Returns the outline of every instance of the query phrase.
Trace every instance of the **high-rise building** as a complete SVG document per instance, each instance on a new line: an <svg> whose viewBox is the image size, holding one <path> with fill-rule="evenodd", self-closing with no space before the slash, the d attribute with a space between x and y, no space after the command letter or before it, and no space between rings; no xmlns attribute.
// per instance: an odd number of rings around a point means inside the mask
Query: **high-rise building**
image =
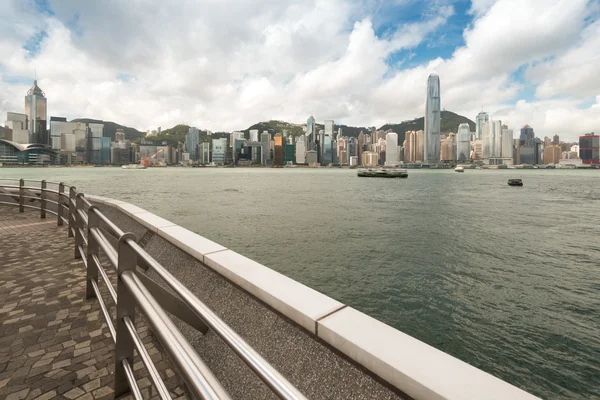
<svg viewBox="0 0 600 400"><path fill-rule="evenodd" d="M362 152L364 151L365 139L365 135L363 131L361 130L359 133L358 138L357 151L358 151L357 155L359 160L362 160Z"/></svg>
<svg viewBox="0 0 600 400"><path fill-rule="evenodd" d="M525 125L521 130L520 136L515 158L519 164L528 164L532 165L541 164L542 160L542 149L541 151L542 141L535 137L534 129L528 125Z"/></svg>
<svg viewBox="0 0 600 400"><path fill-rule="evenodd" d="M210 162L210 142L204 142L200 144L200 163L203 164L209 164Z"/></svg>
<svg viewBox="0 0 600 400"><path fill-rule="evenodd" d="M199 153L198 148L200 140L199 130L195 127L189 127L188 132L186 136L185 143L185 148L187 153L189 153L190 160L194 161L198 161L199 157Z"/></svg>
<svg viewBox="0 0 600 400"><path fill-rule="evenodd" d="M25 113L27 116L27 127L30 138L29 143L39 143L49 145L49 138L47 134L47 100L44 93L37 84L37 80L34 80L34 83L25 96Z"/></svg>
<svg viewBox="0 0 600 400"><path fill-rule="evenodd" d="M283 166L284 162L284 150L283 146L284 144L283 137L281 133L277 133L274 138L274 148L273 161L273 165L278 166Z"/></svg>
<svg viewBox="0 0 600 400"><path fill-rule="evenodd" d="M521 130L520 136L520 140L524 141L525 140L533 140L535 137L534 130L529 125L525 125Z"/></svg>
<svg viewBox="0 0 600 400"><path fill-rule="evenodd" d="M249 131L249 141L254 142L258 142L259 140L259 130L255 129Z"/></svg>
<svg viewBox="0 0 600 400"><path fill-rule="evenodd" d="M385 165L390 166L394 166L399 164L399 157L398 153L399 149L398 142L398 137L397 133L391 132L386 134L386 150Z"/></svg>
<svg viewBox="0 0 600 400"><path fill-rule="evenodd" d="M465 162L470 160L470 128L468 123L463 123L459 125L457 135L457 145L456 143L457 151L457 161L461 162Z"/></svg>
<svg viewBox="0 0 600 400"><path fill-rule="evenodd" d="M316 143L318 140L316 136L317 133L316 126L315 118L311 115L307 120L307 129L306 134L307 138L306 145L307 150L316 150Z"/></svg>
<svg viewBox="0 0 600 400"><path fill-rule="evenodd" d="M67 122L67 119L63 117L50 117L50 145L53 150L61 150L61 133L63 133L63 128ZM69 132L65 129L64 133L73 133Z"/></svg>
<svg viewBox="0 0 600 400"><path fill-rule="evenodd" d="M261 164L266 165L267 165L271 162L270 141L270 135L267 131L263 131L261 134Z"/></svg>
<svg viewBox="0 0 600 400"><path fill-rule="evenodd" d="M503 164L512 164L513 156L513 149L514 145L513 134L513 130L509 129L504 125L502 130L501 149L501 156L504 160Z"/></svg>
<svg viewBox="0 0 600 400"><path fill-rule="evenodd" d="M18 143L23 144L30 144L30 138L29 131L27 127L27 115L18 113L8 112L7 115L7 119L5 123L6 128L10 129L9 135L5 139Z"/></svg>
<svg viewBox="0 0 600 400"><path fill-rule="evenodd" d="M284 146L284 165L293 165L297 163L296 158L295 149L295 145L292 143L285 143Z"/></svg>
<svg viewBox="0 0 600 400"><path fill-rule="evenodd" d="M438 163L440 160L440 144L441 114L440 83L438 75L434 74L430 74L427 84L427 94L425 112L425 126L424 149L424 162L429 163Z"/></svg>
<svg viewBox="0 0 600 400"><path fill-rule="evenodd" d="M89 123L88 125L86 141L86 158L88 163L94 164L98 164L102 163L102 141L104 124L96 123ZM110 137L109 140L110 143Z"/></svg>
<svg viewBox="0 0 600 400"><path fill-rule="evenodd" d="M482 137L482 143L483 147L482 151L483 155L483 159L492 159L501 158L501 141L502 125L501 121L490 120L484 124L483 128Z"/></svg>
<svg viewBox="0 0 600 400"><path fill-rule="evenodd" d="M295 154L297 164L305 164L306 162L306 151L304 138L302 138L296 141L296 156Z"/></svg>
<svg viewBox="0 0 600 400"><path fill-rule="evenodd" d="M213 163L217 165L221 165L225 164L227 149L227 138L221 138L219 139L212 139L212 159Z"/></svg>
<svg viewBox="0 0 600 400"><path fill-rule="evenodd" d="M490 120L489 115L485 112L482 111L477 115L476 120L476 131L475 140L482 140L483 134L483 125Z"/></svg>
<svg viewBox="0 0 600 400"><path fill-rule="evenodd" d="M362 165L367 166L377 166L379 163L379 157L378 153L369 151L365 151L362 155L363 156Z"/></svg>
<svg viewBox="0 0 600 400"><path fill-rule="evenodd" d="M600 164L600 135L595 135L594 133L590 133L579 137L579 154L583 164Z"/></svg>
<svg viewBox="0 0 600 400"><path fill-rule="evenodd" d="M125 133L123 129L122 128L118 128L116 131L115 136L115 142L124 142L125 140ZM159 129L160 131L160 126Z"/></svg>
<svg viewBox="0 0 600 400"><path fill-rule="evenodd" d="M558 134L557 134L553 136L552 144L556 146L560 145L560 139Z"/></svg>
<svg viewBox="0 0 600 400"><path fill-rule="evenodd" d="M358 150L359 148L358 139L354 137L349 137L346 143L347 147L347 157L358 156Z"/></svg>
<svg viewBox="0 0 600 400"><path fill-rule="evenodd" d="M450 134L449 136L442 140L441 145L441 147L440 158L442 162L450 162L454 160L454 153L453 149L454 145L454 138L455 138L454 134Z"/></svg>
<svg viewBox="0 0 600 400"><path fill-rule="evenodd" d="M561 156L561 147L558 145L549 145L551 146L547 146L544 148L543 157L543 163L548 165L549 164L559 164L559 163Z"/></svg>

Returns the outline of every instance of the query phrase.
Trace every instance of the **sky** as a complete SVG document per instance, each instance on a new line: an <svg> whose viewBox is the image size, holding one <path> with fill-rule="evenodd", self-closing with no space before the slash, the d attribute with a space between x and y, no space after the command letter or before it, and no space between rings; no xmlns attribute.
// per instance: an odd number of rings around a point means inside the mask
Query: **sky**
<svg viewBox="0 0 600 400"><path fill-rule="evenodd" d="M540 137L558 134L565 140L575 140L579 135L600 129L600 0L169 0L118 0L91 1L69 0L2 0L0 8L0 120L8 111L24 112L24 96L35 76L48 99L48 116L85 117L112 121L142 130L170 127L182 123L216 131L242 130L257 122L272 119L304 124L311 114L320 123L329 118L340 124L376 127L424 116L427 75L434 72L440 76L442 108L473 119L482 110L516 130L528 123Z"/></svg>

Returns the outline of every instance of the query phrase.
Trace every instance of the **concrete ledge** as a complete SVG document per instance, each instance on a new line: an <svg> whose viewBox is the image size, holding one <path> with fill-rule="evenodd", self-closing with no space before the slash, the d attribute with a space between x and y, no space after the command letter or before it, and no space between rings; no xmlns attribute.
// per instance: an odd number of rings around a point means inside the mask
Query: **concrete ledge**
<svg viewBox="0 0 600 400"><path fill-rule="evenodd" d="M495 400L530 400L536 397L491 375L428 345L352 308L348 307L318 321L318 336L329 344L415 399L478 400L482 399Z"/></svg>
<svg viewBox="0 0 600 400"><path fill-rule="evenodd" d="M205 255L204 260L205 264L241 287L312 333L316 333L316 321L321 318L342 308L343 304L323 294L258 263L230 250L226 250Z"/></svg>
<svg viewBox="0 0 600 400"><path fill-rule="evenodd" d="M176 225L158 229L158 234L166 240L180 248L200 261L204 262L205 254L226 250L226 248L191 231Z"/></svg>

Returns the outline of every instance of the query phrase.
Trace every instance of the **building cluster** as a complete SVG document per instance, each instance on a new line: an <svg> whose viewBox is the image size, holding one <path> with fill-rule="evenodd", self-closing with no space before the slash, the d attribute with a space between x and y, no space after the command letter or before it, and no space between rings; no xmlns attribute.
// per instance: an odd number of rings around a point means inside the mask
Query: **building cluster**
<svg viewBox="0 0 600 400"><path fill-rule="evenodd" d="M404 140L399 144L399 135L391 130L360 131L357 137L344 135L341 126L337 131L333 120L324 120L323 130L312 115L308 118L302 134L294 136L284 130L280 132L251 130L247 132L235 131L226 136L190 127L183 143L172 145L161 139L161 128L148 130L138 146L126 139L123 130L117 130L113 141L106 135L103 122L70 122L64 117L50 117L48 129L47 98L35 80L25 97L25 113L8 112L4 128L0 128L0 163L123 164L138 162L154 166L202 164L249 166L253 165L276 166L303 165L396 166L402 164L426 166L476 162L494 166L572 163L600 164L599 136L592 133L580 137L578 146L561 142L559 136L537 138L532 127L525 125L517 138L511 128L482 111L475 118L475 133L466 122L459 125L456 132L441 132L441 93L439 76L432 74L427 79L424 130L405 132Z"/></svg>
<svg viewBox="0 0 600 400"><path fill-rule="evenodd" d="M104 135L104 123L68 122L66 118L51 116L49 122L49 130L47 123L47 99L44 92L37 84L37 79L25 97L25 113L8 112L5 124L5 128L0 131L0 163L10 163L89 164L108 164L112 163L123 164L129 163L135 160L135 149L125 137L125 133L121 130L117 130L114 141Z"/></svg>

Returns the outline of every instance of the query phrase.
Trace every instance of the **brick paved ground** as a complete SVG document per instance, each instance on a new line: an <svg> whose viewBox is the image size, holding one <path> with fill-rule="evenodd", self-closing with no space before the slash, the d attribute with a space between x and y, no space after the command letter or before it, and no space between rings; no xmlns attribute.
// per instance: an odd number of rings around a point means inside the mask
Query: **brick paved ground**
<svg viewBox="0 0 600 400"><path fill-rule="evenodd" d="M55 217L50 214L46 220L39 219L39 212L29 211L19 215L17 207L0 206L0 399L108 399L113 398L113 343L96 300L85 300L85 268L81 260L73 260L73 238L68 238L66 227L57 227ZM137 318L138 329L173 398L185 398L185 393L169 361L163 357L160 346L149 332L142 318ZM145 399L157 397L142 364L136 354L134 370ZM111 304L105 292L105 302ZM111 306L113 317L116 311Z"/></svg>

